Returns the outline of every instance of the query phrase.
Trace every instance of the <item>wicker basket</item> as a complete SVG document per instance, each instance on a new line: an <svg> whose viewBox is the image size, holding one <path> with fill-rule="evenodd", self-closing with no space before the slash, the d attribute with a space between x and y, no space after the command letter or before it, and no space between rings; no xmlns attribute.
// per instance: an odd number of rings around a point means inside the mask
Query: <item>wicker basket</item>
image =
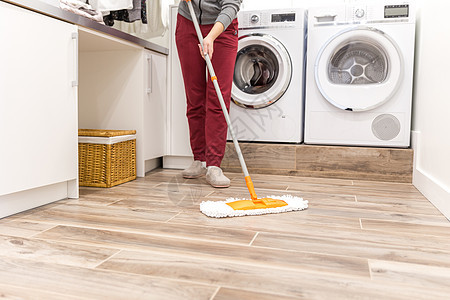
<svg viewBox="0 0 450 300"><path fill-rule="evenodd" d="M136 179L136 130L106 130L84 129L79 129L78 135L79 135L79 186L104 187L110 187Z"/></svg>

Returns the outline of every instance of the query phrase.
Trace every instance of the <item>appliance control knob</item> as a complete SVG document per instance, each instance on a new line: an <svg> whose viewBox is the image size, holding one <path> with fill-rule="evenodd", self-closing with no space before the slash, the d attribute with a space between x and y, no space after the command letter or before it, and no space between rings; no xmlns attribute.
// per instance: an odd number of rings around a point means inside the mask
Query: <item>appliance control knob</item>
<svg viewBox="0 0 450 300"><path fill-rule="evenodd" d="M364 17L365 13L364 9L357 9L355 12L355 16L358 18L360 18Z"/></svg>
<svg viewBox="0 0 450 300"><path fill-rule="evenodd" d="M251 18L251 23L252 23L254 24L259 22L259 16L257 15L252 15Z"/></svg>

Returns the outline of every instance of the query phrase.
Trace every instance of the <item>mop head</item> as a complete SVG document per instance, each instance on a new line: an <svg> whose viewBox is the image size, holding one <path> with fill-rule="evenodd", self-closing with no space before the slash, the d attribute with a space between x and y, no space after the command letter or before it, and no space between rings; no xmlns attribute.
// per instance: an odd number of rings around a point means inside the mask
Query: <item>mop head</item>
<svg viewBox="0 0 450 300"><path fill-rule="evenodd" d="M308 201L301 198L288 195L283 196L266 196L269 198L285 201L288 204L283 206L278 207L258 209L236 210L230 206L225 203L229 203L245 199L240 199L230 198L225 201L203 201L200 205L200 209L202 213L209 217L221 218L226 217L233 217L255 215L259 215L303 210L308 207Z"/></svg>

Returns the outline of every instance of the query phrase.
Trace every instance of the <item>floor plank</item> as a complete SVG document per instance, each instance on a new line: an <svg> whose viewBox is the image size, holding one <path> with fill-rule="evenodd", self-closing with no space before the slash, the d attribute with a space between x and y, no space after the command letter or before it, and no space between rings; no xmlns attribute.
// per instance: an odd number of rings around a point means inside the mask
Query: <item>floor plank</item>
<svg viewBox="0 0 450 300"><path fill-rule="evenodd" d="M83 297L78 297L61 293L57 293L55 292L29 288L22 285L8 285L0 283L0 298L7 299L15 299L19 300L28 299L34 299L57 300L63 299L72 300L77 300L86 299Z"/></svg>
<svg viewBox="0 0 450 300"><path fill-rule="evenodd" d="M444 294L450 295L450 285L448 284L450 281L450 269L436 266L431 266L416 264L405 263L374 260L370 260L369 265L371 269L372 279L377 282L386 283L408 284L423 289L437 290Z"/></svg>
<svg viewBox="0 0 450 300"><path fill-rule="evenodd" d="M119 273L108 271L68 266L52 263L45 263L22 259L9 259L8 261L0 259L0 282L4 285L23 287L36 290L35 298L45 299L43 296L50 292L65 295L69 297L79 297L85 299L203 299L209 300L218 287L204 285L181 281ZM40 297L40 291L42 291L42 297Z"/></svg>
<svg viewBox="0 0 450 300"><path fill-rule="evenodd" d="M224 288L220 288L218 292L212 300L227 300L231 299L250 300L258 299L259 300L271 300L275 299L280 300L292 300L299 299L299 297L290 297L272 293L264 293L253 291L249 291L237 289Z"/></svg>
<svg viewBox="0 0 450 300"><path fill-rule="evenodd" d="M400 222L381 220L365 219L361 219L361 223L363 228L367 230L375 230L386 231L392 233L399 233L412 234L417 236L422 235L436 236L437 237L446 239L450 239L450 229L449 227L450 223L446 223L434 225L427 225L421 224ZM425 239L427 237L422 237Z"/></svg>
<svg viewBox="0 0 450 300"><path fill-rule="evenodd" d="M7 235L19 237L30 237L36 234L45 230L49 229L55 225L50 224L46 224L38 222L29 221L13 220L9 221L11 222L0 224L0 235Z"/></svg>
<svg viewBox="0 0 450 300"><path fill-rule="evenodd" d="M57 243L50 241L46 241L7 236L0 236L0 257L7 258L24 258L44 262L69 265L90 268L94 267L102 262L114 254L120 251L117 249L112 249L97 247L93 247L82 245L77 245L62 243Z"/></svg>
<svg viewBox="0 0 450 300"><path fill-rule="evenodd" d="M306 236L297 236L268 233L260 233L256 238L252 245L256 246L288 250L306 249L315 253L325 253L370 259L374 259L416 263L425 265L429 265L450 267L450 249L448 241L444 246L436 246L426 241L416 241L412 238L404 239L403 244L399 244L398 241L392 241L388 238L384 237L375 239L374 235L361 235L355 238L343 236L336 237Z"/></svg>

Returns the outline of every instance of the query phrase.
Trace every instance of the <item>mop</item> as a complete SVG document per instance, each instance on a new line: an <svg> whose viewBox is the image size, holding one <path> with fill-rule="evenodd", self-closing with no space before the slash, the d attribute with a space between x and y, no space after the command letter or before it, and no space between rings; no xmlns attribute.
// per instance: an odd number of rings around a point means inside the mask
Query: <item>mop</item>
<svg viewBox="0 0 450 300"><path fill-rule="evenodd" d="M200 205L200 209L202 213L209 217L215 217L217 218L267 214L303 210L308 207L308 201L302 199L291 195L277 196L270 196L262 198L257 197L254 186L246 166L241 150L234 133L226 106L210 59L207 53L204 55L210 76L216 91L231 136L244 174L247 187L250 193L251 199L243 199L229 198L224 201L203 201ZM186 0L199 41L203 50L203 37L200 30L191 1L192 0Z"/></svg>

